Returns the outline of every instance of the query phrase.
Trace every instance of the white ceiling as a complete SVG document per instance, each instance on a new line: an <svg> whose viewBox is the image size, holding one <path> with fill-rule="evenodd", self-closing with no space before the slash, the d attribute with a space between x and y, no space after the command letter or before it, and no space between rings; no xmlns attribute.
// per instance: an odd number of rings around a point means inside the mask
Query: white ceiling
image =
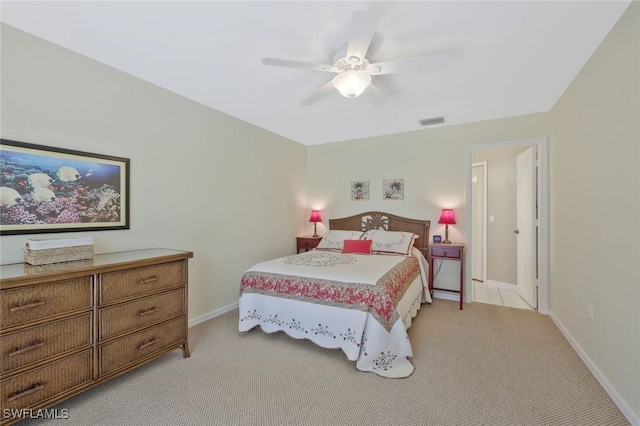
<svg viewBox="0 0 640 426"><path fill-rule="evenodd" d="M303 1L297 2L243 1L226 2L146 1L130 2L77 1L15 2L2 0L0 19L11 25L295 141L310 145L421 129L417 120L445 115L447 125L549 111L630 3L623 1L460 2L456 1L374 2ZM382 16L367 57L372 62L446 53L449 63L429 73L373 76L374 83L386 96L386 103L376 107L365 94L355 99L344 98L336 91L308 106L299 106L300 101L331 79L334 74L262 65L261 59L266 56L330 65L334 53L347 41L353 10L375 10Z"/></svg>

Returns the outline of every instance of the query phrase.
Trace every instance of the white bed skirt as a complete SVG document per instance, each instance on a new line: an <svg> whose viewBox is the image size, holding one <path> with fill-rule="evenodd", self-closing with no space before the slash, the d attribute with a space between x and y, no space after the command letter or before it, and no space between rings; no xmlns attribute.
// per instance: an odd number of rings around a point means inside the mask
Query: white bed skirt
<svg viewBox="0 0 640 426"><path fill-rule="evenodd" d="M423 301L430 301L428 294L424 295L422 278L418 276L407 290L398 305L399 318L389 333L371 314L355 309L349 309L269 296L255 293L243 293L239 301L239 331L245 332L259 325L264 332L271 333L281 331L296 339L307 339L324 348L341 348L350 361L356 361L356 369L363 371L370 371L384 377L401 378L409 376L415 368L408 358L413 356L411 345L406 331L420 308Z"/></svg>

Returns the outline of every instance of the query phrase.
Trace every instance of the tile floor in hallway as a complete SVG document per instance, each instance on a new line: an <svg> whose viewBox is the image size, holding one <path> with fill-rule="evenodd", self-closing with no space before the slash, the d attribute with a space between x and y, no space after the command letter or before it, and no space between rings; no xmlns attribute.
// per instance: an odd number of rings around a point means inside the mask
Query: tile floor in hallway
<svg viewBox="0 0 640 426"><path fill-rule="evenodd" d="M481 282L473 280L474 292L474 302L491 304L523 309L533 309L516 291L510 291L493 287L487 287Z"/></svg>

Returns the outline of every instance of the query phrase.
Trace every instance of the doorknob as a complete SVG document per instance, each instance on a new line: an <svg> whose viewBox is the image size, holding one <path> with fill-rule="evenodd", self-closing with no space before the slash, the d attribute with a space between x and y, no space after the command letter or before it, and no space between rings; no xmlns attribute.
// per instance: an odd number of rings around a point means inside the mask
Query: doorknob
<svg viewBox="0 0 640 426"><path fill-rule="evenodd" d="M513 232L516 234L519 234L519 230L517 229L516 228Z"/></svg>

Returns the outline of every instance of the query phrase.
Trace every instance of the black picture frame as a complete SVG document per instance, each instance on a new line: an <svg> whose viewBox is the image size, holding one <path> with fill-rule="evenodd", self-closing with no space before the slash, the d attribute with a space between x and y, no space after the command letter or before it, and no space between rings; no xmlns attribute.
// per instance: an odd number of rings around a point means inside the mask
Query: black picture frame
<svg viewBox="0 0 640 426"><path fill-rule="evenodd" d="M441 243L442 239L443 238L439 235L433 235L433 242L436 243Z"/></svg>
<svg viewBox="0 0 640 426"><path fill-rule="evenodd" d="M34 144L4 139L0 139L0 235L5 235L130 229L130 159Z"/></svg>

